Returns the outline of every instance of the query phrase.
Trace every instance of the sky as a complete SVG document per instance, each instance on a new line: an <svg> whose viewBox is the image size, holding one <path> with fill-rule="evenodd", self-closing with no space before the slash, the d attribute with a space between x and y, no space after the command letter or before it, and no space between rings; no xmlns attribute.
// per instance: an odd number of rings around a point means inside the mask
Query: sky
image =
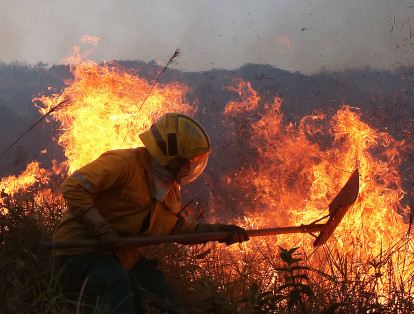
<svg viewBox="0 0 414 314"><path fill-rule="evenodd" d="M128 60L155 61L161 65L165 64L178 47L182 53L173 67L186 71L203 71L215 68L234 69L248 63L268 64L281 69L309 74L323 70L336 71L366 67L390 70L403 66L414 66L414 0L256 0L248 1L212 0L204 1L173 0L167 1L147 0L0 0L0 62L7 63L18 62L34 65L41 61L49 66L60 63L72 53L74 45L80 47L80 52L85 53L93 49L85 58L96 62L118 60ZM87 34L93 41L81 41Z"/></svg>

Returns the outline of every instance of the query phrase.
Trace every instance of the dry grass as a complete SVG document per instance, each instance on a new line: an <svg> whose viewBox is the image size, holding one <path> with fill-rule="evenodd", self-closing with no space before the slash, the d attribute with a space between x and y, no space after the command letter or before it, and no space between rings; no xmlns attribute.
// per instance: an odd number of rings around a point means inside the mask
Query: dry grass
<svg viewBox="0 0 414 314"><path fill-rule="evenodd" d="M168 245L146 248L148 257L159 258L159 264L176 290L186 312L199 313L414 313L414 279L411 237L406 236L392 248L382 250L380 255L367 260L362 259L356 247L346 254L328 246L323 247L324 258L316 263L304 252L286 250L284 257L279 247L261 242L246 251L242 245L229 247L215 243L194 246ZM49 238L64 209L60 197L38 203L26 195L9 201L5 206L9 212L0 214L0 313L75 313L76 304L68 299L63 292L60 279L61 275L54 265L49 251L39 250L38 245L41 238ZM290 264L286 254L291 256Z"/></svg>

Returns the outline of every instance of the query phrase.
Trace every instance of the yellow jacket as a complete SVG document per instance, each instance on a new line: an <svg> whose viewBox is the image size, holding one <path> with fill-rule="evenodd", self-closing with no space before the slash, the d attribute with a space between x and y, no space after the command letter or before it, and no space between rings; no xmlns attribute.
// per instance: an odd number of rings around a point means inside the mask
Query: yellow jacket
<svg viewBox="0 0 414 314"><path fill-rule="evenodd" d="M91 233L84 224L80 222L79 218L92 207L96 206L102 215L108 222L113 230L122 236L182 234L195 232L196 223L188 222L180 212L180 187L176 185L172 186L162 202L154 200L154 188L152 182L151 159L149 154L145 148L135 148L109 151L103 154L96 160L76 171L62 183L62 193L68 205L68 211L64 212L62 219L55 232L53 238L53 242L80 239L93 239ZM138 248L126 248L116 253L126 269L130 268L142 256ZM54 250L56 255L73 255L96 251L100 249L83 248ZM143 228L143 222L150 212L149 228Z"/></svg>

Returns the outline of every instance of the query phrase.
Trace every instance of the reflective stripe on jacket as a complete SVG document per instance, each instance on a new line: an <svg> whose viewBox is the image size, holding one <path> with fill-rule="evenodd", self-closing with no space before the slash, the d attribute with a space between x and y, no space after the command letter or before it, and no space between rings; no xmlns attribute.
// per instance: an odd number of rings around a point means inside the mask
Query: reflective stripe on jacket
<svg viewBox="0 0 414 314"><path fill-rule="evenodd" d="M185 220L180 213L180 189L178 185L174 185L167 194L163 202L158 201L154 199L154 190L152 182L151 165L151 157L145 148L135 148L109 151L103 154L99 158L76 171L62 183L62 193L67 203L68 209L63 215L62 219L53 236L53 241L62 241L80 239L89 239L93 238L90 230L79 220L91 207L96 206L102 215L109 223L112 229L122 236L135 236L144 232L145 235L160 235L190 233L195 232L196 224ZM135 248L131 248L117 254L120 258L125 260L124 266L132 263L139 258L140 252ZM69 249L55 250L55 255L75 255L98 250L84 247L77 249ZM143 228L143 221L151 212L149 228Z"/></svg>

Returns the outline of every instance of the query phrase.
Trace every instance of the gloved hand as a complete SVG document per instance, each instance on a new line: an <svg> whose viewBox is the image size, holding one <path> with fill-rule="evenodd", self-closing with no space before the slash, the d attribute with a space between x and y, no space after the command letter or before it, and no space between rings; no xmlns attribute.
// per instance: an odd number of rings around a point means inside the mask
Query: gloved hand
<svg viewBox="0 0 414 314"><path fill-rule="evenodd" d="M224 242L228 245L230 245L236 243L241 243L249 240L249 236L244 228L242 228L236 225L216 224L198 224L196 228L196 233L220 232L226 232L233 233L226 239L218 242L224 243L222 242Z"/></svg>
<svg viewBox="0 0 414 314"><path fill-rule="evenodd" d="M111 229L110 230L98 236L98 240L100 244L103 249L112 251L116 251L122 248L123 248L123 244L121 236L120 238L117 233Z"/></svg>
<svg viewBox="0 0 414 314"><path fill-rule="evenodd" d="M115 251L123 247L122 239L118 235L115 231L111 229L110 225L100 213L97 207L92 207L81 217L81 222L88 226L89 229L92 230L92 234L97 238L100 244L103 249L108 250Z"/></svg>

